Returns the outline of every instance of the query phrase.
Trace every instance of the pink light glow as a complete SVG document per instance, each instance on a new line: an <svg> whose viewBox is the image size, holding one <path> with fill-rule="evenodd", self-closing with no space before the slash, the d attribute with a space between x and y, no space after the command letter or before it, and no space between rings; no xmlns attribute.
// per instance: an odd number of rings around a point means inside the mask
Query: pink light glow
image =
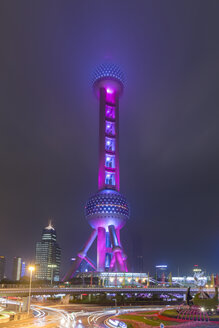
<svg viewBox="0 0 219 328"><path fill-rule="evenodd" d="M113 90L109 88L107 88L106 91L108 94L112 94L113 92Z"/></svg>

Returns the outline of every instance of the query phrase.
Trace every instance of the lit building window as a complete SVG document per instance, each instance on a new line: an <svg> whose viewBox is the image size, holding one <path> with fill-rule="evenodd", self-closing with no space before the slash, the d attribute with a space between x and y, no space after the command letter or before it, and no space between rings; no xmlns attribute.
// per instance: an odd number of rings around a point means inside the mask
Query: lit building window
<svg viewBox="0 0 219 328"><path fill-rule="evenodd" d="M106 122L106 128L105 130L106 134L111 135L113 135L114 137L115 133L115 124L111 122L107 121Z"/></svg>
<svg viewBox="0 0 219 328"><path fill-rule="evenodd" d="M114 173L106 172L105 173L105 184L108 185L114 186L115 184L115 175Z"/></svg>
<svg viewBox="0 0 219 328"><path fill-rule="evenodd" d="M115 140L110 138L107 138L106 136L105 141L105 149L108 151L115 152Z"/></svg>
<svg viewBox="0 0 219 328"><path fill-rule="evenodd" d="M105 157L105 166L111 168L115 168L115 156L110 155L106 154Z"/></svg>
<svg viewBox="0 0 219 328"><path fill-rule="evenodd" d="M106 106L106 117L111 119L115 119L115 107L107 105Z"/></svg>

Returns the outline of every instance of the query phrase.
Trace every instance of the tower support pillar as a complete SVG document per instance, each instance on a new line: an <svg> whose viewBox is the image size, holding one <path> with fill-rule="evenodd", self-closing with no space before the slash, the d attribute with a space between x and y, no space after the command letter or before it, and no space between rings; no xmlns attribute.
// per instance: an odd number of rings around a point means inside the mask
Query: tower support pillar
<svg viewBox="0 0 219 328"><path fill-rule="evenodd" d="M105 271L105 266L106 248L106 230L102 227L98 227L97 244L97 269L100 273L101 272Z"/></svg>
<svg viewBox="0 0 219 328"><path fill-rule="evenodd" d="M124 272L125 270L125 268L122 256L123 251L118 239L114 225L111 225L107 228L109 228L110 237L112 245L113 256L112 261L114 261L115 271Z"/></svg>

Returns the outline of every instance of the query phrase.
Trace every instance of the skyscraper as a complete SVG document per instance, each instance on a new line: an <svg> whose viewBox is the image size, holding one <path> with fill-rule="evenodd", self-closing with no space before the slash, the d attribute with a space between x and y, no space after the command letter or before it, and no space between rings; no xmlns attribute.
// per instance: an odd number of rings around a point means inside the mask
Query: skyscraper
<svg viewBox="0 0 219 328"><path fill-rule="evenodd" d="M161 265L156 265L156 278L157 280L161 280L163 276L167 275L167 269L168 269L167 265L163 264Z"/></svg>
<svg viewBox="0 0 219 328"><path fill-rule="evenodd" d="M35 260L36 268L36 272L35 277L40 280L59 281L60 269L61 254L61 250L57 242L56 230L49 221L49 225L43 229L42 237L41 241L36 243L36 262Z"/></svg>
<svg viewBox="0 0 219 328"><path fill-rule="evenodd" d="M26 274L26 264L23 260L21 266L21 277L24 277Z"/></svg>
<svg viewBox="0 0 219 328"><path fill-rule="evenodd" d="M0 256L0 281L4 278L5 272L5 264L6 260L5 262L5 256Z"/></svg>
<svg viewBox="0 0 219 328"><path fill-rule="evenodd" d="M95 71L93 77L93 89L99 101L99 160L98 183L98 190L87 202L85 208L85 215L89 224L93 230L89 238L82 249L78 254L76 260L69 271L63 279L68 280L74 276L83 259L92 266L95 271L102 272L106 271L119 272L127 272L127 257L124 251L120 238L120 231L124 226L129 218L129 205L124 195L120 193L119 149L119 100L124 88L124 75L118 66L107 63L99 66ZM87 253L92 245L97 237L97 256L96 267L88 257Z"/></svg>
<svg viewBox="0 0 219 328"><path fill-rule="evenodd" d="M22 261L21 257L14 257L13 260L12 276L12 280L15 281L19 281L21 277L21 273Z"/></svg>

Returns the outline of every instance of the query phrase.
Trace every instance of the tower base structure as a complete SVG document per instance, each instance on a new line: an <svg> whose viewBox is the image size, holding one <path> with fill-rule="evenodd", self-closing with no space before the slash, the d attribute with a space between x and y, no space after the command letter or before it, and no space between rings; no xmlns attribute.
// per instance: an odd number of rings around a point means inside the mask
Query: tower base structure
<svg viewBox="0 0 219 328"><path fill-rule="evenodd" d="M139 287L143 287L148 285L148 275L147 273L125 272L124 273L118 272L82 272L84 273L79 273L77 274L77 278L81 278L84 283L84 284L92 286L111 287L123 287L128 286Z"/></svg>
<svg viewBox="0 0 219 328"><path fill-rule="evenodd" d="M70 269L62 280L66 281L72 279L75 275L83 259L92 267L94 271L101 272L119 272L121 273L128 272L127 265L127 257L123 249L120 238L120 229L124 226L129 215L129 207L125 197L120 192L113 190L105 189L100 191L89 199L85 207L85 213L87 220L93 229L89 238L82 249L78 254ZM97 238L97 265L95 266L93 262L89 258L87 254L92 245Z"/></svg>

